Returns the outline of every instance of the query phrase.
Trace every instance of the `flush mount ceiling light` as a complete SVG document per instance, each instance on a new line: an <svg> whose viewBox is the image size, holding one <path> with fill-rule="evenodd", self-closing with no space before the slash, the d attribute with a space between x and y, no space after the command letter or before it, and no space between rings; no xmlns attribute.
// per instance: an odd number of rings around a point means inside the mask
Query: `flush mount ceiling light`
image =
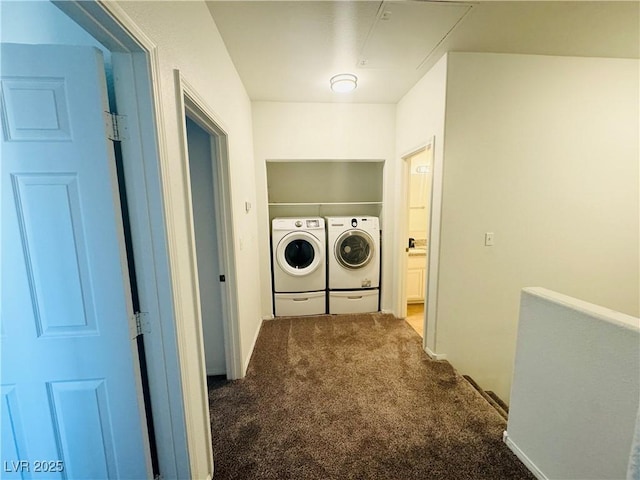
<svg viewBox="0 0 640 480"><path fill-rule="evenodd" d="M338 93L343 93L348 92L354 90L357 86L357 78L354 74L344 73L333 76L330 80L331 90Z"/></svg>

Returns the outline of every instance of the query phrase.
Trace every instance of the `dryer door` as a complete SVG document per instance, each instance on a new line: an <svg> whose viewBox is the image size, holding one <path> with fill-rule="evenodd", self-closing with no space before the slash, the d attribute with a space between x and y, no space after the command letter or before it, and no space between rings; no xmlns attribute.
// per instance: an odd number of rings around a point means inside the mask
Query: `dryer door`
<svg viewBox="0 0 640 480"><path fill-rule="evenodd" d="M320 265L323 260L324 253L322 245L318 239L310 233L302 231L297 231L286 235L278 244L276 254L277 263L281 269L291 275L298 276L305 276L315 271Z"/></svg>
<svg viewBox="0 0 640 480"><path fill-rule="evenodd" d="M360 230L348 230L338 237L335 244L335 257L340 265L348 269L358 269L363 267L369 263L374 256L375 252L374 240L367 232Z"/></svg>

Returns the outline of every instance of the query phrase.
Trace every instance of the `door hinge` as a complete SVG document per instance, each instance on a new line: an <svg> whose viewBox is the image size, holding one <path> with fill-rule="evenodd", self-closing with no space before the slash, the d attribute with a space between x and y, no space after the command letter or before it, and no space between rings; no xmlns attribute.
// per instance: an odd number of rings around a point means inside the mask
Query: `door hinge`
<svg viewBox="0 0 640 480"><path fill-rule="evenodd" d="M114 113L104 112L104 119L107 138L114 141L120 141L128 139L128 132L127 117L122 115L118 115Z"/></svg>
<svg viewBox="0 0 640 480"><path fill-rule="evenodd" d="M132 338L136 338L141 335L145 334L149 334L151 332L149 319L147 312L136 312L133 317L132 327L134 327L136 331L132 331Z"/></svg>
<svg viewBox="0 0 640 480"><path fill-rule="evenodd" d="M226 280L226 279L225 275L220 275L219 278L220 282L225 282Z"/></svg>

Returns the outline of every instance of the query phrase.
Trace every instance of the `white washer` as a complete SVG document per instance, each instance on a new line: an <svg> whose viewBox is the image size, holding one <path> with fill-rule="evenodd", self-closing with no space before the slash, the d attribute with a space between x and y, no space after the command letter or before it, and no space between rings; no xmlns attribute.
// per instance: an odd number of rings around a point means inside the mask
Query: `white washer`
<svg viewBox="0 0 640 480"><path fill-rule="evenodd" d="M313 218L276 218L272 220L272 258L275 316L326 314L326 256L325 223L323 218L315 217Z"/></svg>
<svg viewBox="0 0 640 480"><path fill-rule="evenodd" d="M327 217L328 274L329 300L329 313L354 313L378 311L378 306L380 275L380 231L378 218L369 216L352 217Z"/></svg>

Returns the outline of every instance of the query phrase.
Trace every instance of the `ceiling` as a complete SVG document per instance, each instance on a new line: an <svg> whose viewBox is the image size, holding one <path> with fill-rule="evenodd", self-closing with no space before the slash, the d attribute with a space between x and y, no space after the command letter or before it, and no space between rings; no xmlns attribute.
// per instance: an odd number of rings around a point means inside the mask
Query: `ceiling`
<svg viewBox="0 0 640 480"><path fill-rule="evenodd" d="M640 1L479 1L473 2L439 1L208 1L207 5L251 99L256 101L396 103L447 51L511 53L572 56L640 58ZM347 94L333 93L329 87L330 76L346 72L358 75L358 89Z"/></svg>

